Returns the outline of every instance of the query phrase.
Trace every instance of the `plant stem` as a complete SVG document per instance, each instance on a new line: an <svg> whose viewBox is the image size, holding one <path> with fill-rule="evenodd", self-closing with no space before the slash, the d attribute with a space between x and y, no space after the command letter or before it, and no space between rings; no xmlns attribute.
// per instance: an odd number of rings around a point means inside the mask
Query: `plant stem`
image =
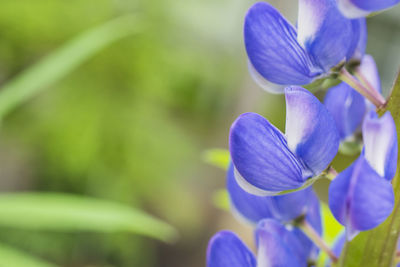
<svg viewBox="0 0 400 267"><path fill-rule="evenodd" d="M383 107L384 106L386 102L382 95L371 86L369 89L366 87L352 75L345 69L347 68L342 68L339 74L338 78L353 88L365 97L375 105L378 109Z"/></svg>
<svg viewBox="0 0 400 267"><path fill-rule="evenodd" d="M303 232L306 236L310 239L323 251L327 254L333 263L337 263L338 259L331 249L329 247L310 224L306 221L305 216L302 216L296 223L296 224Z"/></svg>

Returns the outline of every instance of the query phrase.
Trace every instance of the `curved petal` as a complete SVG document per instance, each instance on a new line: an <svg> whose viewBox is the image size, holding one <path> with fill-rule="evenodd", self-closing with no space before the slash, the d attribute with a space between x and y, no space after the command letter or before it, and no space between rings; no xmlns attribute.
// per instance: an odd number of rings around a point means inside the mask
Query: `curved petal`
<svg viewBox="0 0 400 267"><path fill-rule="evenodd" d="M257 256L258 266L279 267L283 266L300 267L306 266L307 260L306 255L301 244L295 235L294 235L275 220L267 219L260 222L256 231L256 238L258 246L258 258Z"/></svg>
<svg viewBox="0 0 400 267"><path fill-rule="evenodd" d="M352 22L354 31L358 31L360 32L359 36L355 35L354 38L358 39L356 47L354 53L351 53L351 48L347 57L348 59L353 58L361 60L363 57L365 53L368 36L366 20L365 18L360 18L362 19L353 20Z"/></svg>
<svg viewBox="0 0 400 267"><path fill-rule="evenodd" d="M254 195L249 193L240 187L235 178L234 173L234 168L231 163L229 167L227 175L227 188L230 199L231 207L235 215L244 220L254 224L265 218L271 218L273 217L270 206L270 202L268 200L272 197L260 196Z"/></svg>
<svg viewBox="0 0 400 267"><path fill-rule="evenodd" d="M335 121L337 129L339 133L340 139L344 140L348 137L353 135L358 128L360 128L363 119L366 111L366 107L364 98L358 92L353 89L346 83L342 82L342 83L329 89L326 95L324 100L324 104L330 113L333 117Z"/></svg>
<svg viewBox="0 0 400 267"><path fill-rule="evenodd" d="M398 149L396 127L390 112L386 112L380 119L373 110L366 117L363 124L364 154L366 159L379 175L390 181L394 176L396 171L397 165Z"/></svg>
<svg viewBox="0 0 400 267"><path fill-rule="evenodd" d="M399 0L337 0L340 11L347 17L352 18L364 17L371 13L389 8L399 3Z"/></svg>
<svg viewBox="0 0 400 267"><path fill-rule="evenodd" d="M298 38L299 42L306 50L318 63L320 67L327 71L341 61L346 59L349 54L353 54L358 42L360 35L360 28L350 20L346 18L342 15L337 7L335 0L299 0L298 30Z"/></svg>
<svg viewBox="0 0 400 267"><path fill-rule="evenodd" d="M276 9L269 4L264 2L260 2L253 5L249 10L245 18L244 29L244 38L246 50L250 61L259 74L272 83L281 84L308 84L317 76L321 73L321 69L317 68L303 48L299 45L296 39L296 30Z"/></svg>
<svg viewBox="0 0 400 267"><path fill-rule="evenodd" d="M381 86L379 73L375 62L372 56L370 55L365 55L362 59L361 63L359 67L358 71L367 82L380 93L381 93Z"/></svg>
<svg viewBox="0 0 400 267"><path fill-rule="evenodd" d="M301 164L288 148L285 138L282 133L261 116L254 113L244 113L231 126L229 142L232 161L238 174L236 177L240 185L246 190L254 194L259 194L259 191L268 191L270 193L277 193L281 191L295 189L303 185L302 171L303 171ZM260 190L251 191L252 187ZM242 184L247 183L248 187Z"/></svg>
<svg viewBox="0 0 400 267"><path fill-rule="evenodd" d="M267 80L260 74L257 71L251 63L249 60L248 65L249 72L254 81L263 89L268 92L274 94L283 94L285 89L286 85L275 84Z"/></svg>
<svg viewBox="0 0 400 267"><path fill-rule="evenodd" d="M207 267L256 267L256 262L255 258L253 254L241 240L233 232L227 231L221 231L214 235L210 241L208 246L207 253Z"/></svg>
<svg viewBox="0 0 400 267"><path fill-rule="evenodd" d="M261 220L267 218L273 218L283 222L288 222L305 213L311 203L311 201L315 196L311 187L302 190L287 194L278 196L259 196L248 193L244 189L240 187L235 178L234 173L234 169L232 165L230 165L227 175L227 188L230 198L231 205L233 212L241 218L251 223L256 224Z"/></svg>
<svg viewBox="0 0 400 267"><path fill-rule="evenodd" d="M308 91L300 87L288 87L285 92L286 96L286 133L288 147L308 168L311 172L308 176L318 175L325 169L335 156L338 150L339 144L339 137L334 120L324 105L320 103L318 99Z"/></svg>
<svg viewBox="0 0 400 267"><path fill-rule="evenodd" d="M371 229L377 226L385 220L391 214L394 204L394 195L391 183L380 176L368 163L361 155L351 166L342 172L331 182L329 190L329 206L334 216L342 225L346 226L346 231L349 239L351 239L357 231L362 231Z"/></svg>

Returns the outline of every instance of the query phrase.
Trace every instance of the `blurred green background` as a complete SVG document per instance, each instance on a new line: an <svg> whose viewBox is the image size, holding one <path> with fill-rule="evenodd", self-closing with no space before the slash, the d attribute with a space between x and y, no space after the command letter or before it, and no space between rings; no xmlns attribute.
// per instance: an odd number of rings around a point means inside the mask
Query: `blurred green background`
<svg viewBox="0 0 400 267"><path fill-rule="evenodd" d="M242 41L242 22L248 7L255 1L239 0L185 0L146 0L141 1L117 0L2 0L0 11L0 82L2 86L79 34L110 20L128 14L138 15L139 31L106 47L62 78L9 113L2 122L0 134L0 192L36 191L70 193L110 200L139 208L168 222L179 230L180 237L175 244L165 244L129 233L96 233L81 231L72 233L26 230L9 227L0 227L0 242L21 250L61 266L204 266L207 241L218 229L229 228L245 233L251 239L250 230L240 225L229 213L219 210L213 203L213 192L224 187L224 172L203 162L202 155L207 148L226 148L230 123L241 113L249 111L261 113L280 128L284 129L285 107L283 97L266 93L256 86L248 75L246 57ZM400 61L400 11L398 7L369 20L369 35L368 52L375 56L381 73L384 91L388 92ZM270 1L294 22L297 11L296 0ZM345 167L348 161L343 157L336 160L339 169ZM326 186L323 182L318 185L320 195L324 197Z"/></svg>

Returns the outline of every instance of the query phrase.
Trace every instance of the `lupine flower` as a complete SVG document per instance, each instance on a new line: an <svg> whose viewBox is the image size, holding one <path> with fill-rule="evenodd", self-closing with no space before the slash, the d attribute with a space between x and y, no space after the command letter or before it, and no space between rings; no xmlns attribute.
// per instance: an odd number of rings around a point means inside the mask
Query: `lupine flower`
<svg viewBox="0 0 400 267"><path fill-rule="evenodd" d="M348 18L355 18L364 17L368 15L373 12L381 11L382 10L387 9L399 3L400 0L337 0L340 11Z"/></svg>
<svg viewBox="0 0 400 267"><path fill-rule="evenodd" d="M290 223L300 216L305 216L305 220L313 227L320 236L322 235L322 226L319 200L311 187L295 192L278 196L259 196L253 195L247 192L239 186L234 176L234 171L232 163L228 169L227 180L227 188L233 213L241 220L255 225L263 219L271 218L283 223ZM315 259L318 255L318 249L308 237L298 228L293 228L292 232L300 239L310 258Z"/></svg>
<svg viewBox="0 0 400 267"><path fill-rule="evenodd" d="M265 118L255 113L246 113L241 115L233 124L230 131L230 152L232 161L235 168L235 176L240 186L250 193L258 195L275 195L283 191L298 189L310 183L312 177L319 175L328 165L337 153L339 142L339 138L333 118L325 107L317 98L308 91L300 87L289 87L285 89L286 101L286 128L285 135L275 127Z"/></svg>
<svg viewBox="0 0 400 267"><path fill-rule="evenodd" d="M362 130L364 142L364 148L362 153L358 159L349 167L338 175L332 182L329 189L329 205L332 212L335 217L346 229L348 239L352 238L360 231L368 230L377 226L385 220L390 214L394 205L394 195L392 186L390 182L394 175L396 170L397 158L397 137L395 125L390 112L386 112L380 119L375 112L371 111L364 120Z"/></svg>
<svg viewBox="0 0 400 267"><path fill-rule="evenodd" d="M365 98L347 84L343 82L329 89L325 97L324 102L326 107L332 115L335 121L338 132L341 140L352 139L354 134L358 128L359 129L366 112Z"/></svg>
<svg viewBox="0 0 400 267"><path fill-rule="evenodd" d="M327 91L324 101L325 105L334 118L341 140L352 139L355 132L359 130L367 110L371 110L375 108L371 103L346 83L343 82L338 85L331 88ZM368 83L370 88L377 91L379 94L381 91L380 80L378 71L373 57L369 55L365 55L362 59L360 66L358 68L357 75L364 83Z"/></svg>
<svg viewBox="0 0 400 267"><path fill-rule="evenodd" d="M293 26L273 7L267 3L261 2L254 4L247 13L244 26L244 39L250 67L250 72L257 82L265 89L274 93L283 93L284 86L272 88L266 82L282 85L302 85L312 83L315 79L330 75L330 69L342 61L350 59L354 56L360 56L365 48L366 36L366 30L365 19L351 20L347 19L339 12L335 0L299 0L299 13L297 25L297 29Z"/></svg>
<svg viewBox="0 0 400 267"><path fill-rule="evenodd" d="M218 233L210 240L207 252L207 267L278 267L282 266L303 267L307 267L307 255L301 242L293 233L274 220L268 219L260 222L256 230L257 260L254 255L246 245L233 233L229 231L222 231Z"/></svg>
<svg viewBox="0 0 400 267"><path fill-rule="evenodd" d="M273 218L284 223L289 222L304 214L311 208L314 201L318 203L318 199L311 187L291 193L277 196L258 196L249 193L239 186L234 176L234 170L232 165L230 165L227 175L227 188L230 199L231 207L235 215L241 219L252 224L256 224L261 220L267 218ZM317 208L319 210L319 204Z"/></svg>

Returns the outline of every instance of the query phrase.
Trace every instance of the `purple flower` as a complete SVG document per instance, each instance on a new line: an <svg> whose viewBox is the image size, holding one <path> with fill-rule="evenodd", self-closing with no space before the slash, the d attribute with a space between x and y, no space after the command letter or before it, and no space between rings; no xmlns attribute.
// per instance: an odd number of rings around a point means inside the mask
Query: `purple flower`
<svg viewBox="0 0 400 267"><path fill-rule="evenodd" d="M308 223L316 230L319 235L322 235L322 226L319 199L311 187L295 192L278 196L258 196L248 193L239 186L234 176L233 165L229 166L227 178L227 189L229 194L231 206L234 215L241 220L255 225L263 219L271 218L283 223L290 223L300 216L304 216ZM318 249L308 237L298 228L293 228L292 232L300 239L305 249L308 253L309 258L316 258L318 254Z"/></svg>
<svg viewBox="0 0 400 267"><path fill-rule="evenodd" d="M355 141L354 134L360 130L361 130L361 125L367 111L375 109L375 106L347 84L343 82L329 89L325 97L324 102L325 105L334 118L340 137L342 141L350 142ZM369 55L365 55L362 59L361 63L356 73L358 77L363 83L367 83L369 88L376 90L379 94L381 91L380 80L377 68L373 57Z"/></svg>
<svg viewBox="0 0 400 267"><path fill-rule="evenodd" d="M326 107L332 115L335 121L336 126L338 130L339 134L341 140L345 140L352 139L354 134L360 127L366 111L365 98L347 84L343 82L329 89L325 97L324 102Z"/></svg>
<svg viewBox="0 0 400 267"><path fill-rule="evenodd" d="M257 82L265 89L274 93L283 93L284 86L276 87L271 89L268 82L280 85L302 85L310 83L316 79L329 75L330 69L343 60L350 60L354 55L358 57L364 53L366 38L366 27L364 19L352 20L347 19L339 12L335 0L299 0L299 12L297 29L293 26L270 4L263 2L256 3L250 8L245 18L244 31L245 46L250 63L250 72Z"/></svg>
<svg viewBox="0 0 400 267"><path fill-rule="evenodd" d="M300 87L290 87L285 89L286 101L286 130L285 135L260 115L253 113L242 114L233 124L230 131L230 152L235 171L235 176L240 186L250 193L258 195L275 195L283 191L298 189L310 183L310 178L317 176L325 169L337 153L339 142L339 138L333 118L325 107L316 97L306 90Z"/></svg>
<svg viewBox="0 0 400 267"><path fill-rule="evenodd" d="M257 260L254 255L244 243L233 233L229 231L222 231L218 233L210 240L207 252L207 267L253 267L260 266L278 267L282 266L301 267L306 267L308 255L300 239L291 231L286 228L275 220L267 219L260 222L256 230Z"/></svg>
<svg viewBox="0 0 400 267"><path fill-rule="evenodd" d="M382 10L387 9L399 3L400 0L337 0L340 11L348 18L355 18L364 17L368 15L373 12L381 11Z"/></svg>
<svg viewBox="0 0 400 267"><path fill-rule="evenodd" d="M334 216L346 229L348 239L352 238L360 231L368 230L377 226L385 220L390 214L394 205L394 195L392 186L390 182L394 176L397 165L397 137L395 125L392 117L389 111L379 119L375 112L371 111L367 116L363 123L363 130L364 148L362 153L358 159L349 167L338 175L332 182L329 189L329 206Z"/></svg>

